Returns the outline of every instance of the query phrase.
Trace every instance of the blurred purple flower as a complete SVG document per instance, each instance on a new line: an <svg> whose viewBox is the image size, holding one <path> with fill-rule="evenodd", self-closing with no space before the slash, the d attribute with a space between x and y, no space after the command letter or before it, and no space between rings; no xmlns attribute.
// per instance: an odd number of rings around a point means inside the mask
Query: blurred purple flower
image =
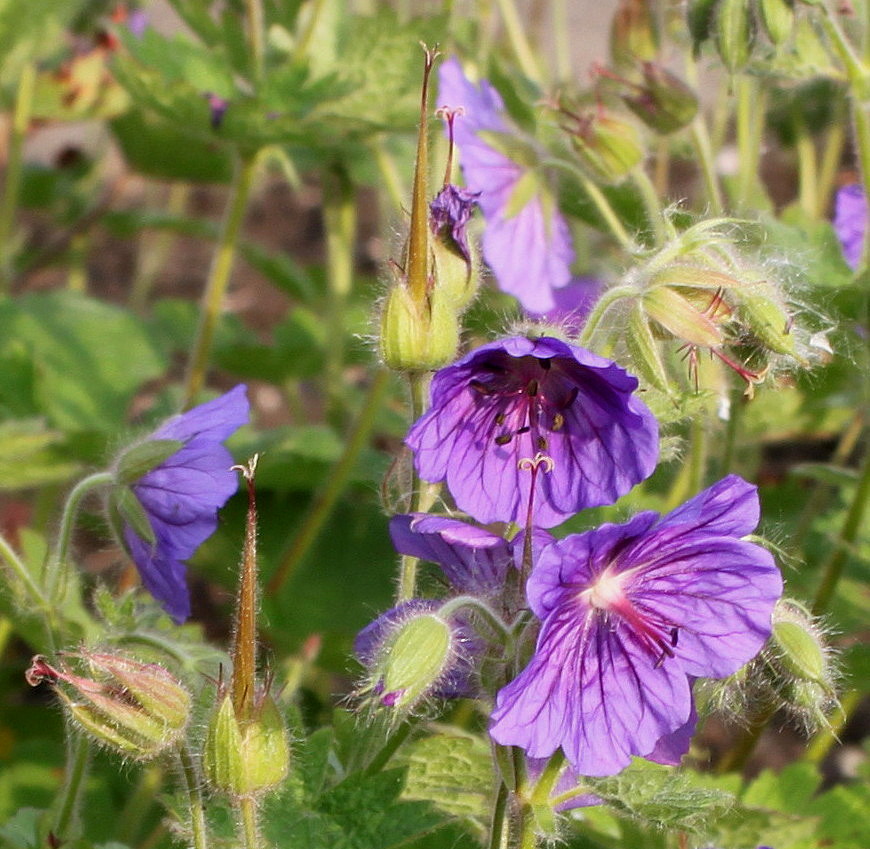
<svg viewBox="0 0 870 849"><path fill-rule="evenodd" d="M406 442L415 453L415 466L423 480L445 481L458 507L483 524L500 520L525 525L533 486L533 524L547 529L585 508L611 503L653 472L658 457L658 429L655 417L633 393L638 381L612 362L576 346L548 336L535 339L517 336L485 344L434 375L431 387L431 408L410 429Z"/></svg>
<svg viewBox="0 0 870 849"><path fill-rule="evenodd" d="M534 655L522 674L499 692L489 734L500 744L521 746L531 758L548 757L561 746L570 764L582 775L599 776L617 773L629 763L632 755L676 757L685 747L693 724L691 684L694 677L725 677L735 672L758 652L771 632L771 613L782 588L781 575L768 551L741 538L757 527L759 509L756 488L738 477L730 475L663 518L653 512L640 513L624 525L605 524L594 530L565 538L544 549L527 583L530 608L543 623Z"/></svg>
<svg viewBox="0 0 870 849"><path fill-rule="evenodd" d="M137 38L141 38L144 34L150 24L149 16L143 9L135 9L129 13L127 21L127 26L130 32Z"/></svg>
<svg viewBox="0 0 870 849"><path fill-rule="evenodd" d="M397 552L438 564L453 587L460 592L481 595L503 592L510 571L521 567L525 537L522 532L510 541L486 529L455 519L423 513L395 515L390 521L390 535ZM554 540L544 529L534 529L533 545L536 552Z"/></svg>
<svg viewBox="0 0 870 849"><path fill-rule="evenodd" d="M186 568L184 563L217 528L217 511L237 490L237 473L231 469L233 458L222 442L249 420L249 406L244 385L239 385L227 393L170 419L149 436L147 441L174 440L183 443L182 447L131 485L133 493L145 512L155 539L153 544L142 538L128 522L122 529L123 540L140 574L145 588L157 599L176 622L183 622L190 614L190 600L185 578Z"/></svg>
<svg viewBox="0 0 870 849"><path fill-rule="evenodd" d="M604 284L595 277L574 277L566 287L552 291L555 307L545 312L526 311L530 317L561 326L568 334L575 335L580 333L592 308L604 290Z"/></svg>
<svg viewBox="0 0 870 849"><path fill-rule="evenodd" d="M454 123L455 140L460 152L462 169L468 189L479 194L478 201L487 224L482 240L484 258L494 273L500 288L516 297L525 309L541 313L556 307L553 291L567 285L571 279L570 267L574 257L570 229L550 197L535 189L518 210L513 208L521 181L528 173L528 167L519 164L480 137L480 131L516 136L517 132L505 119L503 102L497 91L485 80L475 85L467 79L458 60L453 58L442 64L439 71L439 102L464 110L464 115Z"/></svg>
<svg viewBox="0 0 870 849"><path fill-rule="evenodd" d="M847 263L854 271L857 267L860 261L868 224L868 202L862 186L856 183L841 187L836 194L835 205L834 227L842 247L844 257Z"/></svg>

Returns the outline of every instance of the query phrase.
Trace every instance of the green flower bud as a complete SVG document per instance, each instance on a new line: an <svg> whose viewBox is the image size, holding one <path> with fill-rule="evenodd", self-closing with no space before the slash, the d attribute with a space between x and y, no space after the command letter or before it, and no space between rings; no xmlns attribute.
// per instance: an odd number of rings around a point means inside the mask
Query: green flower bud
<svg viewBox="0 0 870 849"><path fill-rule="evenodd" d="M645 152L639 131L633 123L609 112L605 113L601 107L572 118L576 121L571 138L572 144L583 165L594 178L606 183L619 183L643 160Z"/></svg>
<svg viewBox="0 0 870 849"><path fill-rule="evenodd" d="M191 695L174 676L158 664L142 663L120 655L84 651L70 656L82 661L92 678L71 672L65 665L56 670L40 656L35 656L25 678L32 686L45 680L52 684L64 708L73 722L100 742L132 757L145 760L156 756L179 741L190 717Z"/></svg>
<svg viewBox="0 0 870 849"><path fill-rule="evenodd" d="M716 44L721 59L728 70L734 74L746 65L750 57L754 40L754 27L749 8L749 0L720 0L716 12Z"/></svg>
<svg viewBox="0 0 870 849"><path fill-rule="evenodd" d="M231 694L225 694L209 723L202 758L206 777L213 788L235 799L260 795L275 787L286 777L290 762L290 750L286 729L274 700L268 694L259 700L250 719L241 721L236 715Z"/></svg>
<svg viewBox="0 0 870 849"><path fill-rule="evenodd" d="M738 316L763 347L775 353L787 355L798 359L794 336L790 333L791 320L789 315L778 301L772 287L765 287L768 291L760 287L749 287L738 292L736 300Z"/></svg>
<svg viewBox="0 0 870 849"><path fill-rule="evenodd" d="M612 20L610 35L610 47L612 62L617 66L633 66L637 60L652 60L657 57L659 46L659 34L656 19L653 13L649 0L622 0Z"/></svg>
<svg viewBox="0 0 870 849"><path fill-rule="evenodd" d="M822 630L818 623L802 604L794 600L784 599L777 604L774 610L771 645L771 656L784 673L802 680L819 684L829 688L833 688L828 651Z"/></svg>
<svg viewBox="0 0 870 849"><path fill-rule="evenodd" d="M650 62L643 62L643 85L638 87L637 93L623 95L624 102L644 123L656 132L665 135L685 127L694 119L698 109L698 100L695 94L683 81L660 65Z"/></svg>
<svg viewBox="0 0 870 849"><path fill-rule="evenodd" d="M779 44L787 40L793 31L794 23L794 16L793 3L788 0L758 0L761 20L770 40L775 44Z"/></svg>
<svg viewBox="0 0 870 849"><path fill-rule="evenodd" d="M635 370L649 383L656 388L667 393L671 392L669 382L656 340L651 329L642 305L639 301L633 304L631 308L627 338L627 343Z"/></svg>
<svg viewBox="0 0 870 849"><path fill-rule="evenodd" d="M447 670L453 657L453 631L449 624L435 614L422 614L408 621L388 640L383 649L382 659L377 668L378 677L383 691L380 702L397 707L411 707L431 691Z"/></svg>

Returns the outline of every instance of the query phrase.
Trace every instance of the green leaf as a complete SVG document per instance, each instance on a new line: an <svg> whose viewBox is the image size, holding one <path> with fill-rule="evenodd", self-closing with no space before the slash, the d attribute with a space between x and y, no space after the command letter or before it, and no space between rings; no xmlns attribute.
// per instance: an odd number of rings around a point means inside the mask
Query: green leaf
<svg viewBox="0 0 870 849"><path fill-rule="evenodd" d="M68 291L31 294L0 304L0 324L6 336L18 339L30 351L36 373L34 390L39 407L54 427L71 431L110 431L123 422L131 399L142 383L159 375L165 370L167 363L159 354L140 321L117 307Z"/></svg>
<svg viewBox="0 0 870 849"><path fill-rule="evenodd" d="M47 430L41 420L29 419L0 423L0 490L16 490L65 482L75 475L80 468L78 464L65 458L61 448L64 435L57 431Z"/></svg>
<svg viewBox="0 0 870 849"><path fill-rule="evenodd" d="M804 814L811 799L818 788L822 780L815 767L808 763L795 763L783 768L778 774L772 770L764 770L750 785L741 797L742 804L749 807L775 810L785 813Z"/></svg>
<svg viewBox="0 0 870 849"><path fill-rule="evenodd" d="M457 730L419 739L408 745L402 752L402 761L408 768L406 783L402 795L406 799L429 800L441 811L469 822L481 837L484 831L491 799L492 767L489 744L481 737L468 735Z"/></svg>
<svg viewBox="0 0 870 849"><path fill-rule="evenodd" d="M722 814L734 804L734 797L722 790L700 786L693 783L691 774L641 760L636 758L627 769L615 776L601 779L588 779L589 785L595 794L600 796L617 811L658 828L678 828L688 831L702 831L710 819Z"/></svg>

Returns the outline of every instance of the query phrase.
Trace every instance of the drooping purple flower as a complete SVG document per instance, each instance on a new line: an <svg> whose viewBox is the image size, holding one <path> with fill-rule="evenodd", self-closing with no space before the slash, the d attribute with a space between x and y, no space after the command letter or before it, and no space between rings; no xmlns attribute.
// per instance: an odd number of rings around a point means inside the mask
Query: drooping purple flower
<svg viewBox="0 0 870 849"><path fill-rule="evenodd" d="M759 515L756 489L738 477L730 475L663 518L645 511L623 525L606 524L594 530L565 538L544 549L527 584L528 603L542 624L534 656L521 674L498 693L490 734L500 744L521 746L532 757L547 757L561 747L572 766L582 775L600 776L617 773L628 764L632 755L676 754L685 747L692 716L691 681L696 677L722 678L735 672L758 652L771 632L771 613L782 588L781 575L767 550L741 539L755 528ZM675 734L684 741L662 739Z"/></svg>
<svg viewBox="0 0 870 849"><path fill-rule="evenodd" d="M124 523L121 536L140 574L145 588L157 599L176 622L183 622L190 614L190 600L185 578L186 568L184 563L217 528L217 512L237 489L237 473L231 469L233 457L221 443L249 420L249 406L244 385L239 385L225 394L168 420L149 436L145 442L171 440L181 443L181 447L130 485L134 496L143 509L153 535L153 542L146 539L128 522Z"/></svg>
<svg viewBox="0 0 870 849"><path fill-rule="evenodd" d="M834 227L842 247L845 260L852 269L856 269L860 261L868 225L868 202L862 186L856 183L841 187L836 194L835 204Z"/></svg>
<svg viewBox="0 0 870 849"><path fill-rule="evenodd" d="M461 156L461 166L468 189L479 194L478 201L486 222L482 243L484 258L494 274L501 289L517 297L525 309L540 313L555 308L553 291L570 283L574 252L569 228L550 194L534 183L534 177L527 167L516 162L480 136L480 132L504 134L506 139L518 133L505 118L503 102L497 91L485 79L476 86L466 77L458 60L453 58L442 64L439 70L439 102L464 110L464 115L454 123L455 140Z"/></svg>
<svg viewBox="0 0 870 849"><path fill-rule="evenodd" d="M510 571L521 568L526 533L522 532L510 541L486 529L452 518L423 513L395 515L390 521L390 535L395 548L400 553L416 557L439 565L453 588L460 592L482 596L503 592ZM544 529L534 528L533 533L533 552L537 552L554 540Z"/></svg>
<svg viewBox="0 0 870 849"><path fill-rule="evenodd" d="M459 249L466 262L471 262L471 256L466 233L467 226L474 208L477 203L478 193L447 183L430 203L430 225L433 233L438 234L446 231Z"/></svg>
<svg viewBox="0 0 870 849"><path fill-rule="evenodd" d="M634 394L638 381L610 360L549 336L533 339L517 336L485 344L433 376L430 409L410 429L406 442L414 452L417 471L425 481L445 481L458 507L483 524L501 520L525 525L534 483L533 525L550 528L584 508L611 503L653 472L658 457L658 428L654 416ZM541 456L550 458L535 474L526 467Z"/></svg>

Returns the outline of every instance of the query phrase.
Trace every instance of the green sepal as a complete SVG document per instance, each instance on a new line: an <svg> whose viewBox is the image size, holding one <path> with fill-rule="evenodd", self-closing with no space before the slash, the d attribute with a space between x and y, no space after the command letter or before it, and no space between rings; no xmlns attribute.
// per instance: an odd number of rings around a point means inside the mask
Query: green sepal
<svg viewBox="0 0 870 849"><path fill-rule="evenodd" d="M114 488L110 497L110 503L111 511L125 524L129 525L140 538L150 545L155 545L157 540L149 518L145 509L133 491L129 486L119 486Z"/></svg>
<svg viewBox="0 0 870 849"><path fill-rule="evenodd" d="M168 439L157 439L144 442L133 446L123 453L117 465L116 477L119 483L129 485L136 482L149 472L161 465L170 457L179 451L184 445L184 441Z"/></svg>
<svg viewBox="0 0 870 849"><path fill-rule="evenodd" d="M660 355L659 346L652 332L641 304L639 302L632 305L629 321L629 331L627 337L627 344L632 357L633 365L644 379L656 388L669 395L671 394L670 382Z"/></svg>

